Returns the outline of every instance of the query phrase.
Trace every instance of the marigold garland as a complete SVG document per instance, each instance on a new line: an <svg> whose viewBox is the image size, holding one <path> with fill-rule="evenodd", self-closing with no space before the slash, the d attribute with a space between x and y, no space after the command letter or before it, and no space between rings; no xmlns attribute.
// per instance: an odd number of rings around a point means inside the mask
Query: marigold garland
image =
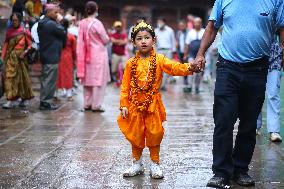
<svg viewBox="0 0 284 189"><path fill-rule="evenodd" d="M131 91L131 101L136 107L140 112L147 110L149 106L153 101L153 97L155 93L154 83L156 79L156 55L154 51L154 49L152 49L150 53L150 60L149 65L148 76L145 84L141 87L138 84L138 78L137 71L138 61L140 58L140 53L138 52L134 58L131 63L131 85L130 83ZM143 98L140 102L138 99L138 94L140 94L143 93L145 98Z"/></svg>

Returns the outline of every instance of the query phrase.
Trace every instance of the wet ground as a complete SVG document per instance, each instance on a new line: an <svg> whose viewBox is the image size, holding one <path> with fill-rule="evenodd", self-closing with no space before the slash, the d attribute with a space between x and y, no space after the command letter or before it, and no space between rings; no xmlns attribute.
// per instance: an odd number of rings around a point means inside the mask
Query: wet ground
<svg viewBox="0 0 284 189"><path fill-rule="evenodd" d="M206 188L206 183L212 175L211 168L212 156L211 152L213 127L212 110L213 94L209 87L205 85L200 95L192 94L183 94L180 84L169 86L168 92L162 94L167 111L168 120L164 126L166 131L161 150L161 163L165 176L164 180L154 180L150 178L148 166L149 162L149 150L144 150L144 161L147 168L145 174L134 178L126 179L122 178L122 172L131 164L130 147L122 135L116 123L116 118L119 113L119 90L113 86L108 86L104 105L106 112L101 114L89 112L81 112L82 98L80 90L73 102L61 101L62 106L59 110L51 112L37 110L38 103L35 99L27 110L16 108L12 110L0 110L0 188L95 188L146 188ZM271 189L284 188L284 145L269 143L265 129L258 138L254 156L250 168L250 174L256 179L256 189L266 188ZM284 120L282 117L282 127ZM234 183L234 188L238 188ZM284 131L281 136L284 137Z"/></svg>

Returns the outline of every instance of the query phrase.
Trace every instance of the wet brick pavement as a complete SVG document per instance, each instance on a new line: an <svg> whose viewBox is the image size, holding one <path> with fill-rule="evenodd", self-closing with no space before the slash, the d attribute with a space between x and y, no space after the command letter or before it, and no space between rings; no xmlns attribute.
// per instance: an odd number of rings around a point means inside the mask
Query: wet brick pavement
<svg viewBox="0 0 284 189"><path fill-rule="evenodd" d="M106 112L101 114L89 112L84 113L80 111L82 104L82 94L77 95L74 102L61 101L62 106L58 111L50 112L37 110L38 103L35 99L27 110L16 108L12 110L0 110L0 188L69 188L112 188L116 189L125 188L206 188L206 183L212 175L211 168L212 156L211 152L213 127L212 110L213 96L211 90L206 89L200 95L190 94L183 94L180 84L170 86L168 92L162 94L167 111L168 120L164 126L166 131L161 150L161 163L166 177L162 180L154 180L150 178L148 166L149 162L149 150L144 150L144 160L147 168L145 174L129 179L123 179L122 173L130 164L130 146L121 133L116 123L116 118L119 112L119 89L108 86L104 105ZM264 188L271 189L284 188L284 144L272 144L268 140L264 129L263 134L258 137L255 153L250 168L250 173L256 180L256 189ZM234 188L240 188L235 185Z"/></svg>

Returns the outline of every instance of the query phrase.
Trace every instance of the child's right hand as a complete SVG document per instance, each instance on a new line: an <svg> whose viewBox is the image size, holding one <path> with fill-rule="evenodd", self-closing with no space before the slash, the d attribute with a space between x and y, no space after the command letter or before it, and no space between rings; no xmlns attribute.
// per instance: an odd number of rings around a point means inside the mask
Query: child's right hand
<svg viewBox="0 0 284 189"><path fill-rule="evenodd" d="M128 117L128 109L126 107L122 107L121 110L121 114L123 119L127 119Z"/></svg>

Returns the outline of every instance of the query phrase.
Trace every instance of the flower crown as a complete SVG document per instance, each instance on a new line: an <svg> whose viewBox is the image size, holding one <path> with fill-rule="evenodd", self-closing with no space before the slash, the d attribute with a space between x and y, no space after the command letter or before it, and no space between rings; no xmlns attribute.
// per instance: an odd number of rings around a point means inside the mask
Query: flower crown
<svg viewBox="0 0 284 189"><path fill-rule="evenodd" d="M133 33L140 29L141 28L147 28L152 31L154 31L151 25L146 23L143 19L141 22L140 22L133 28L132 33Z"/></svg>

